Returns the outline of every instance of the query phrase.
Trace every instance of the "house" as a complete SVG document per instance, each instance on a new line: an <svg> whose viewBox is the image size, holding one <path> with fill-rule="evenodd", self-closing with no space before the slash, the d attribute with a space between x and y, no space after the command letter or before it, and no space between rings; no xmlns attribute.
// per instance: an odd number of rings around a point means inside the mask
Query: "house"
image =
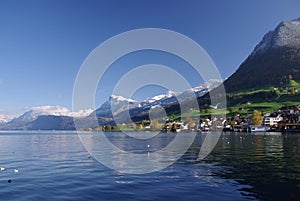
<svg viewBox="0 0 300 201"><path fill-rule="evenodd" d="M269 115L271 116L264 116L263 123L264 126L275 127L279 126L278 125L278 122L282 121L283 119L280 114L276 116Z"/></svg>

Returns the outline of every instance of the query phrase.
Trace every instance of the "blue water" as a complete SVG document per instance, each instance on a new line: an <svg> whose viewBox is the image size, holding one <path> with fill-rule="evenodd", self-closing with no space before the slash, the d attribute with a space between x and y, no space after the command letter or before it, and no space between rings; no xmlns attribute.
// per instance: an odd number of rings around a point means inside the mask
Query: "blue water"
<svg viewBox="0 0 300 201"><path fill-rule="evenodd" d="M96 200L250 200L298 200L300 195L300 134L273 135L223 134L213 152L204 160L199 162L191 160L199 150L197 145L192 145L191 149L177 162L169 167L157 172L146 174L121 174L102 165L98 162L85 150L76 133L68 132L1 132L0 133L0 166L6 169L0 172L0 200L28 200L32 201L39 200L87 200L91 201ZM165 134L160 137L163 139L171 139L175 136ZM125 142L134 151L136 143ZM114 138L118 138L119 133L110 133ZM14 173L13 169L18 169L19 173Z"/></svg>

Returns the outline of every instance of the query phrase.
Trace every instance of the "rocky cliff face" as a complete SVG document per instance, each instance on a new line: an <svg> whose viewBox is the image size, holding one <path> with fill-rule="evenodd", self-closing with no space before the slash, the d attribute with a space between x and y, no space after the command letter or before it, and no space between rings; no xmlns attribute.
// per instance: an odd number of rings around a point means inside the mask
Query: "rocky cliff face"
<svg viewBox="0 0 300 201"><path fill-rule="evenodd" d="M256 46L252 54L250 55L254 56L256 54L262 54L266 52L271 49L274 49L282 47L299 48L300 44L300 18L294 20L281 22L275 29L275 30L269 32L264 36L262 41Z"/></svg>
<svg viewBox="0 0 300 201"><path fill-rule="evenodd" d="M300 18L294 20L281 22L273 31L268 32L250 55L241 65L235 73L224 82L227 93L230 92L255 88L260 88L266 86L280 87L285 81L286 77L291 77L296 80L300 80Z"/></svg>

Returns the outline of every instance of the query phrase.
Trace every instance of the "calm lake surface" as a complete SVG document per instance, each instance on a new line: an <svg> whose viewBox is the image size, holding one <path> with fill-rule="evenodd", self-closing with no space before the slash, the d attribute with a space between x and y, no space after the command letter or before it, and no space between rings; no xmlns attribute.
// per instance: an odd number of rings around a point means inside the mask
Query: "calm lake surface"
<svg viewBox="0 0 300 201"><path fill-rule="evenodd" d="M2 132L0 134L0 166L5 168L0 174L0 200L34 201L39 200L86 200L90 201L97 200L236 200L300 200L300 134L284 134L272 133L260 134L236 133L226 133L222 134L217 145L213 151L205 160L199 161L194 160L199 150L199 145L195 144L175 163L167 168L157 172L146 174L123 174L105 167L91 157L81 143L76 133L68 132ZM122 140L118 140L120 133L107 133L108 138L126 144L128 150L133 150L138 146L135 141L131 143L129 138L122 136ZM175 137L168 134L161 134L156 140L166 141L171 140ZM202 139L204 134L197 134L197 138ZM18 169L19 173L14 173L14 169Z"/></svg>

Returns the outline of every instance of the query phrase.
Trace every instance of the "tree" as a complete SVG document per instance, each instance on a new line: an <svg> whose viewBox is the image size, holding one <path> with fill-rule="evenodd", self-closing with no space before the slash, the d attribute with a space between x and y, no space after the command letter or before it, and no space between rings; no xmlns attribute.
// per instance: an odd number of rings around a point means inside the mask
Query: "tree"
<svg viewBox="0 0 300 201"><path fill-rule="evenodd" d="M252 125L261 125L262 123L262 112L258 111L259 110L254 110L252 114Z"/></svg>
<svg viewBox="0 0 300 201"><path fill-rule="evenodd" d="M291 96L292 95L295 95L296 92L294 91L296 91L294 87L292 87L290 91Z"/></svg>
<svg viewBox="0 0 300 201"><path fill-rule="evenodd" d="M189 123L188 127L190 130L195 128L196 125L194 121L193 121Z"/></svg>
<svg viewBox="0 0 300 201"><path fill-rule="evenodd" d="M190 117L186 117L184 121L185 124L188 124L188 128L190 129L194 129L195 125L196 125L194 120Z"/></svg>
<svg viewBox="0 0 300 201"><path fill-rule="evenodd" d="M162 129L163 125L163 124L158 123L160 122L155 121L151 122L151 125L150 126L152 131L158 131Z"/></svg>
<svg viewBox="0 0 300 201"><path fill-rule="evenodd" d="M193 119L190 117L186 117L184 121L185 125L186 124L193 122Z"/></svg>
<svg viewBox="0 0 300 201"><path fill-rule="evenodd" d="M107 132L111 132L112 130L112 126L110 125L106 125L105 128L106 133Z"/></svg>
<svg viewBox="0 0 300 201"><path fill-rule="evenodd" d="M178 125L174 122L172 125L171 130L171 132L176 132L177 126Z"/></svg>

